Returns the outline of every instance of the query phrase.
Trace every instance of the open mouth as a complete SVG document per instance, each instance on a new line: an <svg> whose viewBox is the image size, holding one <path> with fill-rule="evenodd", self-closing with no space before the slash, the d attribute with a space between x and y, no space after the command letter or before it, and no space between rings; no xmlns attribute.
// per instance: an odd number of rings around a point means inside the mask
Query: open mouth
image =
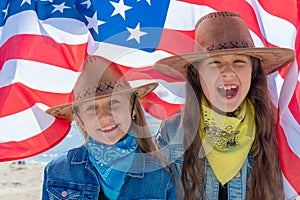
<svg viewBox="0 0 300 200"><path fill-rule="evenodd" d="M217 89L217 90L221 96L225 97L226 98L232 98L236 96L239 88L238 89L238 85L233 84L229 84L229 85L218 86Z"/></svg>
<svg viewBox="0 0 300 200"><path fill-rule="evenodd" d="M100 131L104 132L108 132L113 130L117 128L118 125L117 124L113 124L113 125L104 126L99 128Z"/></svg>

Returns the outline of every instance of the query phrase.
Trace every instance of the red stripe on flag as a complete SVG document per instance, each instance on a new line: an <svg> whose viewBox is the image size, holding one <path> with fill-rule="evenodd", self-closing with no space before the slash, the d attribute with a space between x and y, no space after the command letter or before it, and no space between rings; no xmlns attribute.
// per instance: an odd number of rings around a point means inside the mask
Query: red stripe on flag
<svg viewBox="0 0 300 200"><path fill-rule="evenodd" d="M287 141L284 131L279 123L278 125L277 123L277 137L278 141L279 153L281 164L282 171L290 184L299 195L300 193L300 186L299 182L300 178L300 160L298 156L291 150Z"/></svg>
<svg viewBox="0 0 300 200"><path fill-rule="evenodd" d="M298 123L299 125L300 123L300 82L298 81L297 81L295 90L294 91L293 95L289 104L288 107L293 116ZM296 14L299 14L295 17L297 20L297 33L295 43L296 56L298 71L298 77L299 79L300 65L299 67L300 59L300 53L299 55L300 49L300 34L299 36L300 30L300 23L299 25L300 17L300 12L296 12ZM300 9L300 1L298 0L297 1L297 5L294 6L297 6L297 10L295 9L293 9L297 11ZM293 8L295 7L290 7ZM299 156L300 158L300 155L298 155Z"/></svg>
<svg viewBox="0 0 300 200"><path fill-rule="evenodd" d="M165 75L159 73L155 70L154 70L153 66L138 68L129 67L118 64L117 64L120 69L122 72L122 73L126 74L126 78L130 81L138 80L142 79L149 80L158 79L163 80L167 82L184 82L185 80L184 78L180 79L175 79Z"/></svg>
<svg viewBox="0 0 300 200"><path fill-rule="evenodd" d="M194 41L194 30L190 31L176 30L168 29L164 29L162 33L161 39L159 44L157 48L157 50L163 50L172 54L180 54L189 53L193 51Z"/></svg>
<svg viewBox="0 0 300 200"><path fill-rule="evenodd" d="M203 1L195 0L181 0L181 1L198 5L205 5L210 7L218 11L233 11L239 13L239 14L243 19L246 23L250 30L252 30L262 41L265 46L268 46L268 43L263 36L260 29L258 22L256 18L256 15L253 9L250 4L245 1L235 0L231 0L230 3L228 1L210 0L201 0Z"/></svg>
<svg viewBox="0 0 300 200"><path fill-rule="evenodd" d="M55 146L59 143L65 138L69 131L71 127L70 121L56 119L52 125L41 133L33 137L17 142L15 141L0 143L1 154L0 155L0 162L7 161L23 159L28 157L37 155Z"/></svg>
<svg viewBox="0 0 300 200"><path fill-rule="evenodd" d="M265 10L272 15L273 15L291 22L292 23L293 23L295 27L298 22L297 21L297 10L295 9L288 9L291 8L296 8L297 4L297 1L293 0L286 0L282 1L274 0L270 4L270 0L258 0L261 5L264 9Z"/></svg>
<svg viewBox="0 0 300 200"><path fill-rule="evenodd" d="M2 46L0 49L0 70L1 70L5 62L10 59L19 59L30 60L34 61L53 65L72 70L77 72L81 69L82 63L84 59L87 54L86 52L87 48L87 44L70 45L58 43L50 37L38 35L24 35L17 35L10 38ZM31 48L35 46L37 48Z"/></svg>
<svg viewBox="0 0 300 200"><path fill-rule="evenodd" d="M297 86L294 92L288 107L294 118L298 123L299 125L300 123L300 113L299 115L300 107L300 85L298 81Z"/></svg>
<svg viewBox="0 0 300 200"><path fill-rule="evenodd" d="M33 106L36 102L40 102L49 106L53 106L70 102L72 102L72 93L66 94L60 94L40 91L31 89L24 85L20 83L16 83L11 85L0 88L0 117L3 117L20 112Z"/></svg>
<svg viewBox="0 0 300 200"><path fill-rule="evenodd" d="M145 111L154 117L158 119L165 119L181 109L184 105L180 104L173 104L166 102L159 98L156 94L152 92L145 97L145 99L141 100L141 102L145 109Z"/></svg>

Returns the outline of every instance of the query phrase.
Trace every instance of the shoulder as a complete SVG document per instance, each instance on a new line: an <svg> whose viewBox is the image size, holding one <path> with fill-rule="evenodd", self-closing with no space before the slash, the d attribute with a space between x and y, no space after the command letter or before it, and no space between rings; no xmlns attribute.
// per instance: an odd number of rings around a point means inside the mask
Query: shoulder
<svg viewBox="0 0 300 200"><path fill-rule="evenodd" d="M154 183L158 181L161 182L167 183L171 181L172 183L170 174L167 164L157 159L146 153L142 153L142 152L135 156L135 159L132 168L128 174L129 176L145 181L150 181Z"/></svg>
<svg viewBox="0 0 300 200"><path fill-rule="evenodd" d="M164 166L164 164L162 163L163 162L153 157L146 153L144 153L145 162L145 166L146 170L151 171L157 170L158 169L162 169Z"/></svg>
<svg viewBox="0 0 300 200"><path fill-rule="evenodd" d="M167 191L175 189L174 188L174 183L169 168L166 163L163 162L148 155L146 155L145 163L146 165L144 177L144 181L146 182L150 182L155 185L162 189L163 188Z"/></svg>
<svg viewBox="0 0 300 200"><path fill-rule="evenodd" d="M130 174L135 174L133 175L141 176L146 173L151 172L153 172L159 170L163 170L164 172L166 166L163 162L147 153L143 152L139 149L137 149L137 151L135 154L132 166L130 170Z"/></svg>
<svg viewBox="0 0 300 200"><path fill-rule="evenodd" d="M171 163L175 161L182 164L183 160L184 148L183 144L184 136L184 131L182 121L183 123L182 117L183 119L183 109L181 109L181 110L175 113L164 121L162 123L156 135L156 136L160 150L164 155L167 159Z"/></svg>
<svg viewBox="0 0 300 200"><path fill-rule="evenodd" d="M166 126L175 124L179 125L179 122L180 124L182 120L181 120L183 116L183 109L182 109L178 111L173 114L162 122L162 126Z"/></svg>
<svg viewBox="0 0 300 200"><path fill-rule="evenodd" d="M135 171L131 171L127 173L127 178L124 187L122 187L122 191L123 197L128 197L122 199L175 199L175 188L173 180L167 170L163 167L162 163L158 160L145 153L141 153L138 157L133 163Z"/></svg>
<svg viewBox="0 0 300 200"><path fill-rule="evenodd" d="M83 146L79 146L81 147L71 149L61 154L52 160L46 165L45 169L53 171L54 170L61 171L59 170L65 169L71 166L71 164L75 158L76 161L76 157L84 157L85 149L85 147Z"/></svg>
<svg viewBox="0 0 300 200"><path fill-rule="evenodd" d="M160 127L156 136L159 142L159 144L161 147L170 145L175 145L179 144L182 145L184 131L182 122L184 121L182 120L183 114L183 110L180 110L162 122L161 126Z"/></svg>
<svg viewBox="0 0 300 200"><path fill-rule="evenodd" d="M151 177L149 178L152 179L156 177L159 177L160 181L164 180L168 182L171 178L169 168L167 165L167 163L162 161L147 154L144 155L145 159L145 176Z"/></svg>
<svg viewBox="0 0 300 200"><path fill-rule="evenodd" d="M157 136L159 140L162 139L167 142L178 135L182 135L183 133L182 119L183 115L183 110L179 110L179 111L175 113L168 118L166 120L162 121L160 128L158 130Z"/></svg>
<svg viewBox="0 0 300 200"><path fill-rule="evenodd" d="M90 182L95 182L95 177L97 179L96 170L93 166L89 160L86 148L83 146L78 148L72 149L62 154L47 164L44 170L44 174L45 178L52 181L67 182L71 181L76 182L83 182L81 183Z"/></svg>

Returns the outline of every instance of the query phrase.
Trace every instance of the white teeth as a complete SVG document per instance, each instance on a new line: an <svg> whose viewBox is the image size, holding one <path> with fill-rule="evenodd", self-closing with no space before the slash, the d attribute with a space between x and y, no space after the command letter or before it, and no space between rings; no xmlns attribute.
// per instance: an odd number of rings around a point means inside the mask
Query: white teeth
<svg viewBox="0 0 300 200"><path fill-rule="evenodd" d="M230 85L228 86L218 86L219 89L226 90L236 89L237 87L237 85Z"/></svg>
<svg viewBox="0 0 300 200"><path fill-rule="evenodd" d="M108 131L116 127L118 125L115 124L113 125L112 125L105 127L100 128L101 131Z"/></svg>

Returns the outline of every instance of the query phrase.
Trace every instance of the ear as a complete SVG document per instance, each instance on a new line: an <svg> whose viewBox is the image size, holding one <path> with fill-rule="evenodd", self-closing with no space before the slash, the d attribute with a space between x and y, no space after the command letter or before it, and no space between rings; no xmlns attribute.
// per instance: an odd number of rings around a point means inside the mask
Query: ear
<svg viewBox="0 0 300 200"><path fill-rule="evenodd" d="M131 112L131 114L130 112L132 120L136 120L135 119L137 113L136 112L137 107L136 109L137 104L136 106L137 102L136 103L137 99L137 96L138 95L134 94L133 99L133 101L131 105L131 110L130 108Z"/></svg>
<svg viewBox="0 0 300 200"><path fill-rule="evenodd" d="M135 120L136 116L136 111L134 109L133 112L131 114L131 119L134 120Z"/></svg>

